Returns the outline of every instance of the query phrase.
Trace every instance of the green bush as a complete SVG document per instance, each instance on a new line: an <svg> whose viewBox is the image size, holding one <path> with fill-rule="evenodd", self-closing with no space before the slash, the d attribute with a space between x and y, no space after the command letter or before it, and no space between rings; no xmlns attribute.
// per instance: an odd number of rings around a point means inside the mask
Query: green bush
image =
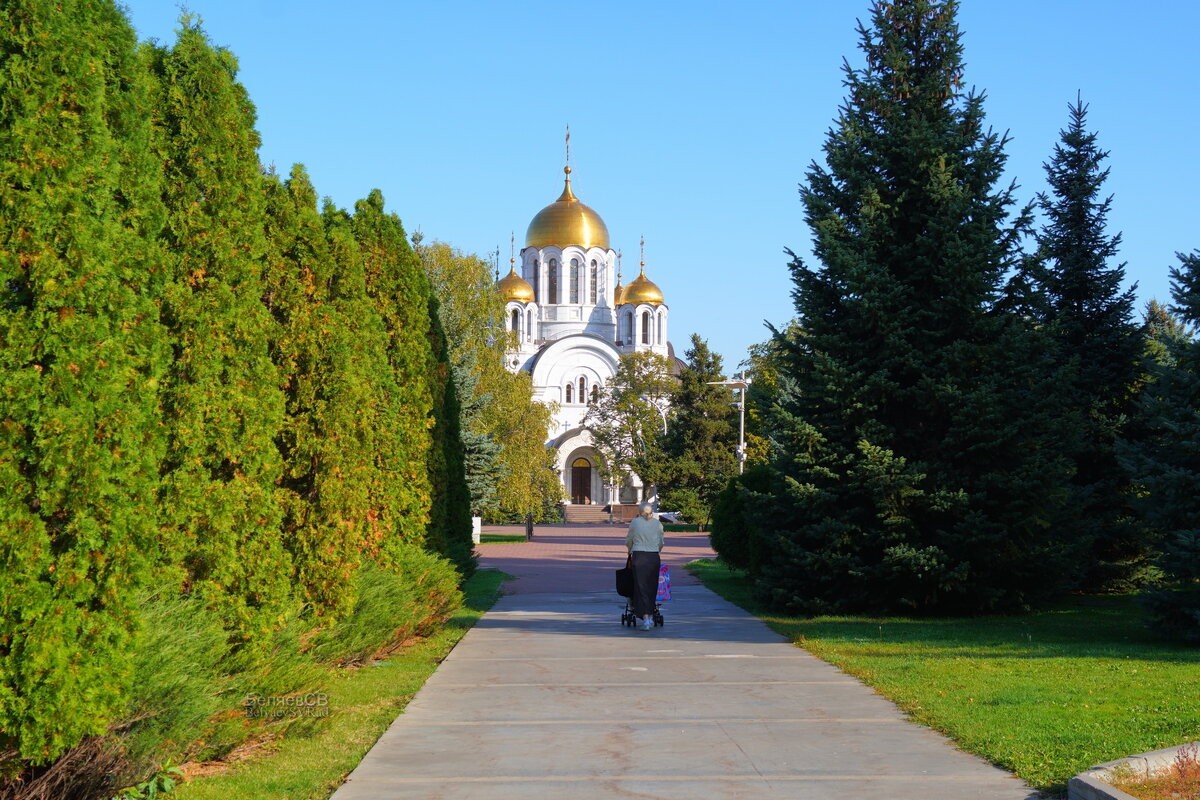
<svg viewBox="0 0 1200 800"><path fill-rule="evenodd" d="M222 757L255 735L266 724L293 724L296 717L275 722L250 719L244 711L248 695L290 695L320 687L325 671L300 651L301 620L287 620L268 642L269 663L247 656L247 649L235 650L220 614L197 595L179 595L169 592L144 592L136 608L138 628L130 650L136 654L126 704L104 735L85 737L45 767L26 762L20 775L10 784L0 784L0 797L49 798L56 800L95 800L163 777L169 764Z"/></svg>
<svg viewBox="0 0 1200 800"><path fill-rule="evenodd" d="M681 514L686 521L700 526L704 526L710 523L711 509L701 498L698 490L690 487L664 490L660 505L663 510L677 512Z"/></svg>
<svg viewBox="0 0 1200 800"><path fill-rule="evenodd" d="M499 508L485 511L482 518L483 524L492 525L525 525L527 515L510 509ZM543 506L539 515L534 515L534 523L541 525L558 525L564 522L563 510L557 499L551 497Z"/></svg>
<svg viewBox="0 0 1200 800"><path fill-rule="evenodd" d="M111 770L116 789L152 780L168 764L221 758L251 738L264 725L291 725L302 720L297 717L274 720L255 720L245 714L248 698L288 696L323 688L326 671L301 651L302 635L308 624L297 616L283 621L263 648L238 648L231 644L221 616L197 596L152 595L141 603L141 630L134 649L138 653L132 684L134 688L128 710L111 730L121 759L119 767Z"/></svg>
<svg viewBox="0 0 1200 800"><path fill-rule="evenodd" d="M712 547L728 565L757 574L760 565L763 546L760 527L755 521L755 510L761 503L775 480L775 472L765 465L758 465L732 480L718 496L712 511L712 531L710 536Z"/></svg>
<svg viewBox="0 0 1200 800"><path fill-rule="evenodd" d="M458 588L459 576L451 563L416 546L409 545L395 551L396 571L390 571L368 561L355 575L356 599L352 613L315 635L308 650L310 656L317 661L347 665L360 664L387 653L414 637L427 635L438 629L461 604L462 596Z"/></svg>
<svg viewBox="0 0 1200 800"><path fill-rule="evenodd" d="M144 598L140 606L141 628L133 648L136 653L130 704L114 730L124 756L122 767L116 773L117 788L138 783L153 775L165 761L178 761L204 736L212 718L222 711L237 707L240 699L231 697L232 680L223 664L229 654L228 636L219 616L195 596L153 594Z"/></svg>

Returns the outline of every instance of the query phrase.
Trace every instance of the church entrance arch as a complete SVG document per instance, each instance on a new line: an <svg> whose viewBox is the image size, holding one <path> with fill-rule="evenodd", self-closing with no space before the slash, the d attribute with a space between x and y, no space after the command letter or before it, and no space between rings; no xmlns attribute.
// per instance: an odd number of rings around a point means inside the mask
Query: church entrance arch
<svg viewBox="0 0 1200 800"><path fill-rule="evenodd" d="M571 471L571 496L573 504L586 504L591 502L592 464L585 458L577 458L572 462Z"/></svg>

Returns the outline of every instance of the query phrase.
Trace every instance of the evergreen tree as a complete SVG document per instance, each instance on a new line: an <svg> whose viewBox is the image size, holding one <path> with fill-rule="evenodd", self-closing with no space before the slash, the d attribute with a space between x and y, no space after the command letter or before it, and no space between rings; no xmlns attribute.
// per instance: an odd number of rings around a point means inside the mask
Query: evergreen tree
<svg viewBox="0 0 1200 800"><path fill-rule="evenodd" d="M664 507L682 512L688 521L704 525L708 524L712 506L718 494L738 471L738 413L731 404L731 394L727 387L709 383L724 380L721 356L712 352L704 340L693 333L690 348L685 354L686 364L678 376L679 382L671 397L672 414L664 444L667 476L662 501Z"/></svg>
<svg viewBox="0 0 1200 800"><path fill-rule="evenodd" d="M433 358L430 381L433 398L433 414L432 445L429 456L429 470L432 489L429 533L427 544L434 551L447 557L465 578L472 574L476 565L472 535L471 497L467 479L464 447L461 435L461 412L448 343L442 329L436 296L430 291L428 296L430 329L429 340Z"/></svg>
<svg viewBox="0 0 1200 800"><path fill-rule="evenodd" d="M1150 345L1151 364L1150 379L1141 396L1138 421L1145 434L1125 444L1121 451L1124 461L1142 489L1139 510L1146 523L1160 538L1162 554L1158 564L1166 579L1162 589L1150 595L1148 602L1154 623L1160 629L1191 643L1200 643L1200 506L1195 488L1200 484L1200 412L1195 399L1200 396L1200 342L1172 327L1169 317L1159 326L1151 319L1151 331L1159 338ZM1179 254L1181 265L1171 271L1174 309L1193 330L1200 321L1200 250L1189 254Z"/></svg>
<svg viewBox="0 0 1200 800"><path fill-rule="evenodd" d="M712 518L711 545L725 563L732 567L745 570L756 580L760 575L763 558L768 546L764 531L777 526L762 510L774 507L773 496L782 491L781 474L765 463L751 464L744 474L735 475L718 494L712 505Z"/></svg>
<svg viewBox="0 0 1200 800"><path fill-rule="evenodd" d="M160 513L187 570L189 586L218 607L236 637L252 645L263 642L291 603L291 565L279 535L282 508L276 485L282 469L275 441L284 420L279 374L268 353L268 344L276 335L271 317L263 305L264 205L254 108L236 77L237 63L228 51L212 46L198 24L185 16L173 48L155 48L154 67L160 83L157 148L165 168L163 196L168 216L162 239L172 277L163 298L163 316L170 329L174 356L166 396L166 424L169 437Z"/></svg>
<svg viewBox="0 0 1200 800"><path fill-rule="evenodd" d="M1080 439L1070 448L1075 474L1073 481L1076 534L1091 542L1091 554L1082 585L1091 590L1129 589L1138 584L1150 555L1130 507L1129 478L1116 459L1115 443L1125 419L1132 409L1132 390L1141 369L1142 334L1133 320L1134 289L1123 290L1124 264L1109 266L1117 254L1121 235L1107 236L1105 228L1112 197L1101 198L1100 191L1110 171L1102 166L1108 154L1097 147L1097 135L1086 128L1087 107L1079 99L1069 107L1070 119L1046 169L1052 195L1041 194L1038 204L1048 220L1038 238L1044 263L1039 271L1045 302L1041 320L1051 333L1057 350L1058 391L1076 412Z"/></svg>
<svg viewBox="0 0 1200 800"><path fill-rule="evenodd" d="M167 352L154 298L161 290L163 266L155 241L162 219L158 164L149 150L151 93L132 27L110 0L15 0L0 5L0 288L0 651L0 779L15 773L23 762L43 765L90 734L102 734L128 701L137 595L152 579L159 549L154 503L163 448L158 408L160 384Z"/></svg>
<svg viewBox="0 0 1200 800"><path fill-rule="evenodd" d="M1174 313L1153 298L1147 304L1143 322L1146 345L1144 355L1151 366L1174 364L1174 353L1177 347L1189 338L1187 327Z"/></svg>
<svg viewBox="0 0 1200 800"><path fill-rule="evenodd" d="M430 519L434 489L430 468L435 391L442 398L443 386L433 386L435 367L429 336L431 329L428 284L418 260L409 246L400 219L385 211L383 196L377 189L356 204L351 224L362 258L368 300L382 321L386 335L386 356L394 377L395 392L380 420L380 448L377 454L382 480L376 487L378 512L376 548L380 559L390 566L400 552L394 548L404 543L421 544L432 535L431 548L440 553L445 548L444 518Z"/></svg>
<svg viewBox="0 0 1200 800"><path fill-rule="evenodd" d="M327 225L318 211L316 193L302 167L296 166L285 184L273 175L266 176L268 256L263 300L277 322L277 336L271 348L284 388L286 411L284 426L277 440L283 462L284 512L282 530L303 599L316 614L340 616L352 607L355 581L349 580L372 541L373 489L384 480L376 463L378 419L396 388L386 356L386 340L381 319L368 301L361 261L346 215L329 214L342 222Z"/></svg>
<svg viewBox="0 0 1200 800"><path fill-rule="evenodd" d="M1067 469L1056 432L1063 413L1052 397L1044 339L998 306L1004 277L1017 261L1016 242L1027 224L1027 213L1009 221L1013 187L996 189L1005 161L1002 138L984 127L983 96L962 91L962 46L953 0L874 3L871 28L858 27L867 64L844 69L849 95L825 147L827 167L812 165L801 193L821 267L812 270L792 257L799 333L777 338L782 360L778 405L767 425L781 478L763 510L766 540L761 585L773 601L783 607L972 612L1023 609L1070 584L1073 552L1062 525Z"/></svg>

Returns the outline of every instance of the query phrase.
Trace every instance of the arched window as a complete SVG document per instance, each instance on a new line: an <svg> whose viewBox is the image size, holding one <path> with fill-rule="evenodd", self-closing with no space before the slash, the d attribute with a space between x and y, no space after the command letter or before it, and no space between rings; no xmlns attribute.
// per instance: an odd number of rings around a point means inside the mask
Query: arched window
<svg viewBox="0 0 1200 800"><path fill-rule="evenodd" d="M572 259L570 265L570 274L569 278L570 294L570 303L575 304L580 302L579 297L579 263L578 259Z"/></svg>
<svg viewBox="0 0 1200 800"><path fill-rule="evenodd" d="M533 262L532 276L533 280L532 282L534 291L534 296L541 299L540 286L541 285L540 278L539 262L536 258Z"/></svg>
<svg viewBox="0 0 1200 800"><path fill-rule="evenodd" d="M533 341L534 323L533 310L527 311L526 340Z"/></svg>
<svg viewBox="0 0 1200 800"><path fill-rule="evenodd" d="M587 386L586 378L581 376L578 380L579 399L580 403L586 403L586 384Z"/></svg>
<svg viewBox="0 0 1200 800"><path fill-rule="evenodd" d="M574 402L573 395L573 391L574 387L572 383L568 382L565 387L565 403L570 404Z"/></svg>
<svg viewBox="0 0 1200 800"><path fill-rule="evenodd" d="M521 313L519 309L514 308L511 312L511 330L519 335L521 330Z"/></svg>
<svg viewBox="0 0 1200 800"><path fill-rule="evenodd" d="M593 403L598 402L599 396L599 386L594 384L591 389L591 399Z"/></svg>
<svg viewBox="0 0 1200 800"><path fill-rule="evenodd" d="M633 311L629 311L624 314L623 320L624 322L624 334L621 339L627 344L634 344L634 323Z"/></svg>
<svg viewBox="0 0 1200 800"><path fill-rule="evenodd" d="M589 302L593 304L598 303L598 266L596 260L592 259L590 267L590 277Z"/></svg>
<svg viewBox="0 0 1200 800"><path fill-rule="evenodd" d="M666 317L661 311L658 317L658 335L657 340L660 345L665 343Z"/></svg>
<svg viewBox="0 0 1200 800"><path fill-rule="evenodd" d="M651 340L650 335L650 327L651 323L650 318L650 313L647 311L643 311L642 320L641 340L642 344L650 344Z"/></svg>
<svg viewBox="0 0 1200 800"><path fill-rule="evenodd" d="M548 266L548 303L556 305L559 301L559 288L558 263L556 259L551 259Z"/></svg>

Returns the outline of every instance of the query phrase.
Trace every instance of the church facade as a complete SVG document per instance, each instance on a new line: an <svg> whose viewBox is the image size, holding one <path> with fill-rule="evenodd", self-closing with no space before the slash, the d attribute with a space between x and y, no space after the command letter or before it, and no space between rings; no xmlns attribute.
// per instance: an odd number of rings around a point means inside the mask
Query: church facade
<svg viewBox="0 0 1200 800"><path fill-rule="evenodd" d="M638 476L633 476L622 486L605 486L589 432L581 426L590 401L614 375L621 354L645 351L674 357L668 338L668 308L659 287L646 277L643 262L638 277L623 287L616 253L610 244L607 227L599 215L575 196L571 184L571 168L566 166L563 194L536 214L527 229L525 245L497 286L505 302L506 327L517 335L517 349L508 354L507 368L530 373L535 399L558 407L546 443L557 450L557 470L568 503L580 505L638 502L646 497Z"/></svg>

